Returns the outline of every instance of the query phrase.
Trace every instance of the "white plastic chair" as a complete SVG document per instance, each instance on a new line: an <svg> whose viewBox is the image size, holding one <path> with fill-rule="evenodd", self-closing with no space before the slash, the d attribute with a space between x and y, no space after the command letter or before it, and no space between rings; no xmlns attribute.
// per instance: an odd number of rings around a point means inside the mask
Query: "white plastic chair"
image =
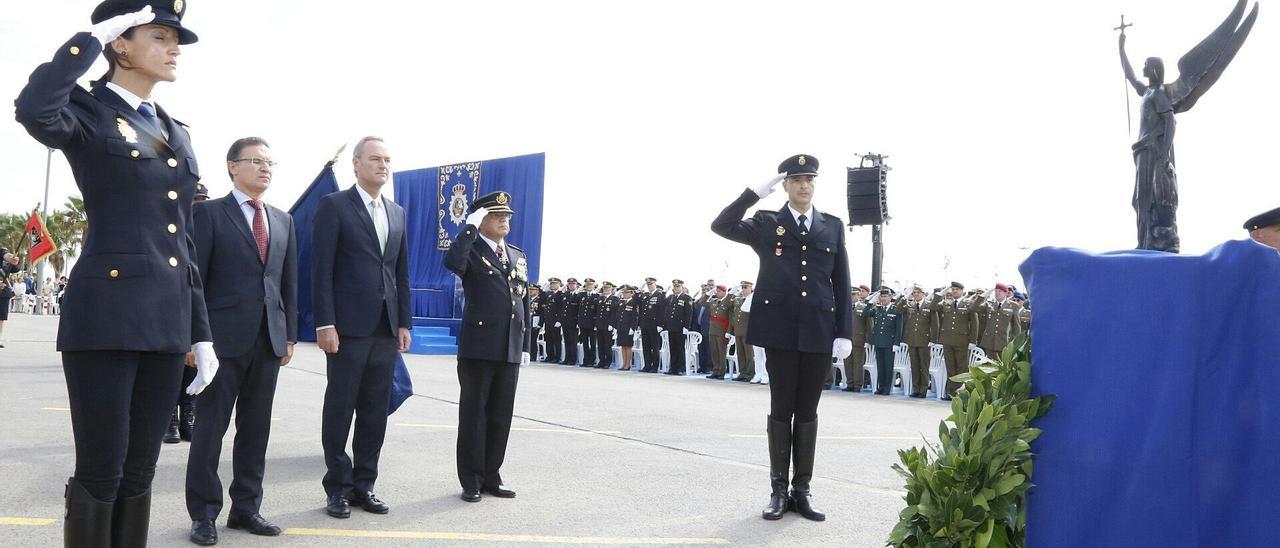
<svg viewBox="0 0 1280 548"><path fill-rule="evenodd" d="M643 356L644 356L644 348L641 336L637 335L633 337L634 341L632 357L633 362L632 367L632 371L638 371L644 368L645 364Z"/></svg>
<svg viewBox="0 0 1280 548"><path fill-rule="evenodd" d="M536 342L536 354L533 361L535 362L544 360L546 355L546 349L545 330L540 330Z"/></svg>
<svg viewBox="0 0 1280 548"><path fill-rule="evenodd" d="M671 361L670 358L670 353L669 336L667 331L663 330L659 335L660 336L661 346L659 353L659 364L658 371L664 373L669 370Z"/></svg>
<svg viewBox="0 0 1280 548"><path fill-rule="evenodd" d="M981 364L987 361L988 358L984 350L974 344L970 344L969 348L970 350L969 356L970 364L974 365Z"/></svg>
<svg viewBox="0 0 1280 548"><path fill-rule="evenodd" d="M863 369L868 375L870 379L870 385L873 391L878 391L878 379L876 357L874 348L869 342L864 345L865 359Z"/></svg>
<svg viewBox="0 0 1280 548"><path fill-rule="evenodd" d="M908 349L906 343L901 343L894 347L894 370L895 374L901 377L901 385L903 395L909 394L912 386L911 381L911 370ZM890 387L890 392L893 393L893 387Z"/></svg>
<svg viewBox="0 0 1280 548"><path fill-rule="evenodd" d="M687 355L686 358L686 375L697 375L698 359L698 347L702 341L702 336L700 332L692 331L687 335L686 344Z"/></svg>
<svg viewBox="0 0 1280 548"><path fill-rule="evenodd" d="M730 335L727 345L726 357L727 369L727 378L736 378L740 375L738 363L737 352L736 336Z"/></svg>
<svg viewBox="0 0 1280 548"><path fill-rule="evenodd" d="M832 358L832 366L835 371L839 371L841 381L832 386L834 388L839 388L843 389L848 387L848 376L845 369L844 361L834 356Z"/></svg>
<svg viewBox="0 0 1280 548"><path fill-rule="evenodd" d="M931 384L930 389L933 393L933 397L941 399L942 396L946 394L947 373L942 345L934 343L930 343L930 361L929 372L931 379Z"/></svg>

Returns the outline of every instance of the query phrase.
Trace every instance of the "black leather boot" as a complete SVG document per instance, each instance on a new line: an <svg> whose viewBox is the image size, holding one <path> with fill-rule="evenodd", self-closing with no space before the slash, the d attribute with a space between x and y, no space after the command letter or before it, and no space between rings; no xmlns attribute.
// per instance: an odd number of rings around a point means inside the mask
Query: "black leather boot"
<svg viewBox="0 0 1280 548"><path fill-rule="evenodd" d="M69 478L65 494L66 506L64 518L64 547L69 548L111 548L112 518L114 503L97 500L73 478Z"/></svg>
<svg viewBox="0 0 1280 548"><path fill-rule="evenodd" d="M151 490L147 489L144 493L129 497L118 497L115 504L111 534L111 547L116 548L130 548L147 546L149 523L149 511L151 503Z"/></svg>
<svg viewBox="0 0 1280 548"><path fill-rule="evenodd" d="M179 418L178 407L175 406L168 428L162 439L163 443L170 444L175 443L179 443L181 439L179 431Z"/></svg>
<svg viewBox="0 0 1280 548"><path fill-rule="evenodd" d="M184 401L180 406L181 417L178 427L179 436L182 441L191 441L194 424L196 400L194 396L191 396L189 401Z"/></svg>
<svg viewBox="0 0 1280 548"><path fill-rule="evenodd" d="M817 419L809 422L796 422L793 435L792 444L794 452L795 474L791 483L791 501L795 510L807 519L815 521L825 521L825 514L813 507L810 490L810 483L813 473L817 432Z"/></svg>
<svg viewBox="0 0 1280 548"><path fill-rule="evenodd" d="M792 438L791 426L789 421L779 421L769 416L767 430L770 461L770 479L772 492L768 506L762 512L762 518L768 520L779 520L787 511L789 506L788 489L788 476L790 465Z"/></svg>

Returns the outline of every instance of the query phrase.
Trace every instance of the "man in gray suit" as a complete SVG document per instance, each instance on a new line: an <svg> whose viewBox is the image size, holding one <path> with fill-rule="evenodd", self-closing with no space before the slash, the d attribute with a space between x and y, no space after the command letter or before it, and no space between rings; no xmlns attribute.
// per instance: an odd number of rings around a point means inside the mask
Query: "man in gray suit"
<svg viewBox="0 0 1280 548"><path fill-rule="evenodd" d="M217 472L221 445L234 409L237 421L233 453L233 478L230 488L232 503L226 526L265 536L279 535L282 530L260 516L265 457L271 423L271 414L279 367L289 363L297 337L296 319L297 247L291 215L261 201L271 181L274 162L266 140L251 137L236 140L228 151L226 164L234 189L225 197L195 204L193 222L198 265L205 283L205 300L220 367L216 377L200 398L187 468L186 505L193 525L189 540L200 545L217 544L216 520L223 506L222 485Z"/></svg>

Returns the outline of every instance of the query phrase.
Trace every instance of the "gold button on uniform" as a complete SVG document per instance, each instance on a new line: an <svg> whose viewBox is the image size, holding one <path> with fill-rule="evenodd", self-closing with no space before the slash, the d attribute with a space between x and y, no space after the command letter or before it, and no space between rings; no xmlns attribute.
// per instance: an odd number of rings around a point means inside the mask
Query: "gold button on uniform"
<svg viewBox="0 0 1280 548"><path fill-rule="evenodd" d="M515 314L512 314L511 317L511 319L515 319Z"/></svg>
<svg viewBox="0 0 1280 548"><path fill-rule="evenodd" d="M114 269L109 271L109 276L112 278L117 278L119 275L119 271Z"/></svg>
<svg viewBox="0 0 1280 548"><path fill-rule="evenodd" d="M171 158L167 160L167 165L172 168L176 168L178 164L177 160L173 158Z"/></svg>
<svg viewBox="0 0 1280 548"><path fill-rule="evenodd" d="M479 321L477 325L482 326L483 326L484 322L483 321Z"/></svg>
<svg viewBox="0 0 1280 548"><path fill-rule="evenodd" d="M764 302L765 304L769 304L769 300L766 299Z"/></svg>
<svg viewBox="0 0 1280 548"><path fill-rule="evenodd" d="M801 250L803 251L807 251L807 245L802 245Z"/></svg>
<svg viewBox="0 0 1280 548"><path fill-rule="evenodd" d="M807 266L807 261L803 261L802 259L801 264L803 266Z"/></svg>
<svg viewBox="0 0 1280 548"><path fill-rule="evenodd" d="M77 46L71 46L69 52L70 50L71 55L79 55L80 51L81 51L79 47Z"/></svg>
<svg viewBox="0 0 1280 548"><path fill-rule="evenodd" d="M175 224L169 224L167 228L168 232L171 234L176 234L177 230L177 228Z"/></svg>
<svg viewBox="0 0 1280 548"><path fill-rule="evenodd" d="M133 158L139 158L140 154L141 153L137 150L131 150L130 155Z"/></svg>
<svg viewBox="0 0 1280 548"><path fill-rule="evenodd" d="M171 267L177 267L178 265L178 260L174 257L170 257L168 261Z"/></svg>
<svg viewBox="0 0 1280 548"><path fill-rule="evenodd" d="M803 276L801 277L802 281L807 281L807 276Z"/></svg>
<svg viewBox="0 0 1280 548"><path fill-rule="evenodd" d="M170 191L166 194L170 200L177 200L179 194L175 191Z"/></svg>
<svg viewBox="0 0 1280 548"><path fill-rule="evenodd" d="M803 292L803 290L801 294L802 296L803 297L807 297L807 292Z"/></svg>

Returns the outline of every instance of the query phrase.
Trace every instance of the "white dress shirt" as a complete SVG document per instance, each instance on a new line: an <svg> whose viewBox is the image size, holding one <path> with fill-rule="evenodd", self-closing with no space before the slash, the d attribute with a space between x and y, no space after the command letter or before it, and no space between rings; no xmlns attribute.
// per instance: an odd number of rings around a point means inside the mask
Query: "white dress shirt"
<svg viewBox="0 0 1280 548"><path fill-rule="evenodd" d="M802 213L807 217L804 226L800 226L799 216L803 214L797 210L788 203L788 208L792 214L794 219L803 232L807 232L811 229L814 217L817 213L815 208L811 207L807 213Z"/></svg>
<svg viewBox="0 0 1280 548"><path fill-rule="evenodd" d="M503 246L505 249L505 240L496 242L486 237L482 234L479 234L480 238L489 245L496 255L499 246Z"/></svg>
<svg viewBox="0 0 1280 548"><path fill-rule="evenodd" d="M251 235L253 227L253 221L255 214L255 209L249 202L252 198L246 194L237 189L233 188L231 193L238 203L243 214ZM263 203L263 215L264 227L267 229L268 247L270 242L269 222L265 203Z"/></svg>

